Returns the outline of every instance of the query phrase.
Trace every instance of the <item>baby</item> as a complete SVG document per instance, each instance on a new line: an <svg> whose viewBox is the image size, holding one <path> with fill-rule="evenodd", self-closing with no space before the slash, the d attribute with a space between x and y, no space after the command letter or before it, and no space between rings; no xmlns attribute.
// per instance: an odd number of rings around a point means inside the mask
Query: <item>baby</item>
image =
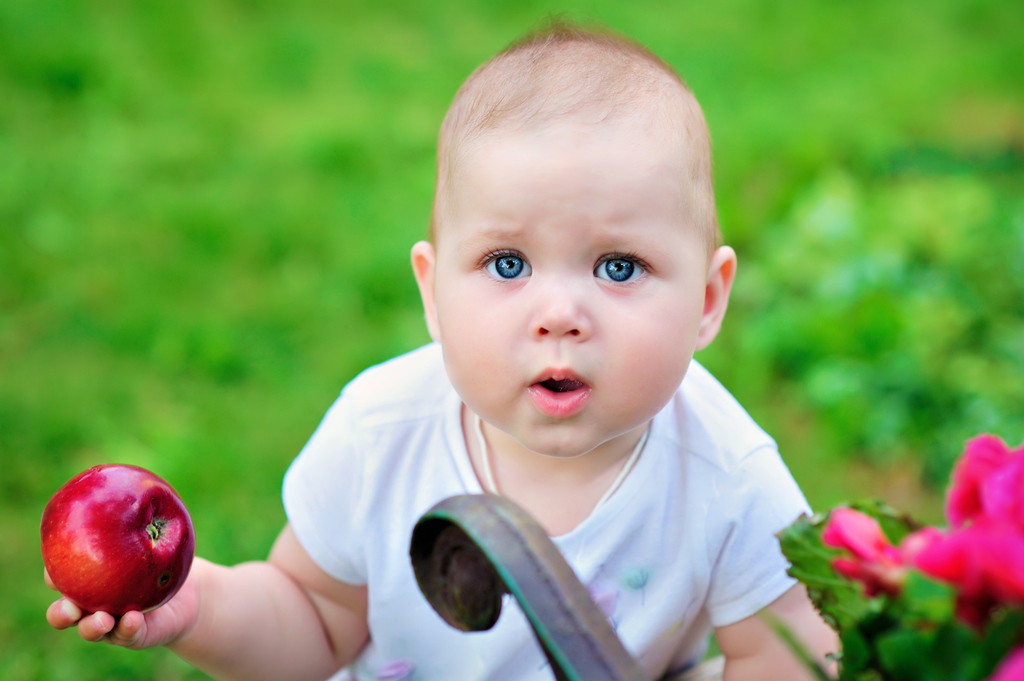
<svg viewBox="0 0 1024 681"><path fill-rule="evenodd" d="M167 605L149 613L84 614L64 598L49 607L48 621L59 630L76 624L81 637L136 648L164 645L215 677L233 679L325 679L445 681L550 679L553 675L520 610L510 603L493 630L468 635L446 626L418 592L407 554L417 517L446 496L487 491L504 495L526 509L546 529L652 680L699 662L712 629L726 661L726 680L811 678L756 613L767 607L821 657L836 644L799 586L788 576L774 534L806 509L806 502L781 461L775 444L692 356L715 338L724 317L736 268L734 250L720 244L712 185L709 133L697 100L672 69L642 47L620 37L559 24L512 45L475 71L458 92L441 128L431 239L412 246L412 265L434 343L364 372L346 387L284 478L284 501L288 519L267 560L225 568L198 558L184 587Z"/></svg>

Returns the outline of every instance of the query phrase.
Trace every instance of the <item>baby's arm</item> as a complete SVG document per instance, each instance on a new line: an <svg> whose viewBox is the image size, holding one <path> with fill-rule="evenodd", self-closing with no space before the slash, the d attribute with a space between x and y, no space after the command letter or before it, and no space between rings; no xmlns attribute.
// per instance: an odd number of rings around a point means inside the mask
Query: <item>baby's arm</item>
<svg viewBox="0 0 1024 681"><path fill-rule="evenodd" d="M714 634L726 661L723 681L738 681L811 680L815 678L792 653L788 647L759 616L755 615L733 624L717 628ZM809 600L803 585L796 585L768 606L768 610L787 627L825 669L834 675L833 664L826 663L825 655L839 649L836 636L820 617Z"/></svg>
<svg viewBox="0 0 1024 681"><path fill-rule="evenodd" d="M89 641L106 640L132 649L163 645L217 679L324 679L353 659L367 640L365 587L341 583L324 573L301 547L289 525L280 533L267 562L247 563L228 568L197 558L183 587L169 603L149 613L128 613L117 622L108 613L96 613L83 618L77 608L63 598L52 604L46 615L51 625L60 630L76 624L82 638Z"/></svg>

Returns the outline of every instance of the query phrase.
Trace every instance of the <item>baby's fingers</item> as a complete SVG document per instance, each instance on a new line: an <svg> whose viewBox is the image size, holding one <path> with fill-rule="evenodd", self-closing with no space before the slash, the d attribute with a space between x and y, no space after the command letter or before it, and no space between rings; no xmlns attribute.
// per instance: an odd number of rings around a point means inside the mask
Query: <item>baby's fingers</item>
<svg viewBox="0 0 1024 681"><path fill-rule="evenodd" d="M98 612L81 618L78 622L78 633L83 640L93 642L100 641L114 628L116 621L112 615L102 612Z"/></svg>
<svg viewBox="0 0 1024 681"><path fill-rule="evenodd" d="M76 624L81 618L83 613L79 608L66 598L61 598L50 605L46 613L46 617L49 624L54 628L60 630L66 629Z"/></svg>
<svg viewBox="0 0 1024 681"><path fill-rule="evenodd" d="M122 616L117 622L113 629L107 636L107 640L111 643L120 646L131 648L136 647L139 641L140 634L145 623L145 618L142 612L132 611Z"/></svg>

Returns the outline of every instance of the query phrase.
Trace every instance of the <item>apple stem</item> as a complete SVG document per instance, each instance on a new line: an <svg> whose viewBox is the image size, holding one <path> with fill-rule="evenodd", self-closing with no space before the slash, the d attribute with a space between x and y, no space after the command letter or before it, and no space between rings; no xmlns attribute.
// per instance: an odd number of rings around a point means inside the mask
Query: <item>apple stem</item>
<svg viewBox="0 0 1024 681"><path fill-rule="evenodd" d="M160 537L164 528L167 524L167 521L162 519L154 519L145 529L153 541L157 541Z"/></svg>

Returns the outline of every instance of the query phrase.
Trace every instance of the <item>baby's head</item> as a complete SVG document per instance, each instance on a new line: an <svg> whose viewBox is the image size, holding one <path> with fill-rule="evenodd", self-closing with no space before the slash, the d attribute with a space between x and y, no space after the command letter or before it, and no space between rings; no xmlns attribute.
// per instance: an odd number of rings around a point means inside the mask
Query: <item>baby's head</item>
<svg viewBox="0 0 1024 681"><path fill-rule="evenodd" d="M438 152L438 177L430 241L413 246L412 261L432 337L442 345L447 373L463 402L489 426L512 437L529 450L559 456L581 455L621 436L632 437L667 403L681 382L694 352L716 336L727 302L736 260L730 248L720 245L712 188L709 135L694 96L670 68L643 48L619 37L559 25L520 41L479 68L460 89L443 123Z"/></svg>
<svg viewBox="0 0 1024 681"><path fill-rule="evenodd" d="M452 188L460 179L461 160L475 145L501 136L529 132L558 125L573 125L594 129L598 135L602 125L634 125L650 142L678 156L681 164L678 190L685 195L688 210L684 226L698 231L709 257L721 240L714 199L710 137L705 119L695 96L673 69L643 46L606 31L586 30L557 20L544 29L524 36L475 70L458 91L442 123L438 143L435 199L430 226L432 240L438 239L447 220Z"/></svg>

